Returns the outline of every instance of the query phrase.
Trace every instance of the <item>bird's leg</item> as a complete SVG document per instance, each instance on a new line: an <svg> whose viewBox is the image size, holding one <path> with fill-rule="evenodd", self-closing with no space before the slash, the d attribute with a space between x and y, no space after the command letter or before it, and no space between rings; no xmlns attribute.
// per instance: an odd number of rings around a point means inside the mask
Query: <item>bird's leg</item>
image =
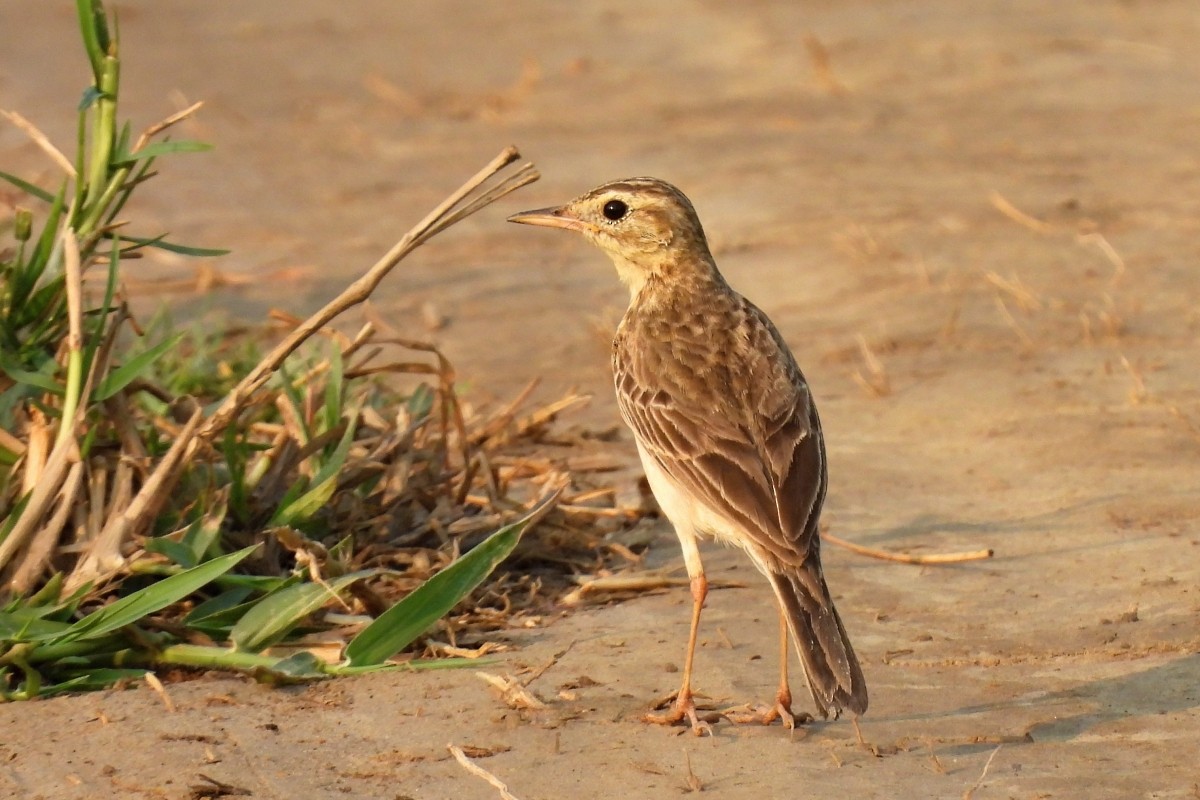
<svg viewBox="0 0 1200 800"><path fill-rule="evenodd" d="M687 718L696 736L707 732L711 734L711 726L697 716L693 693L691 687L691 679L701 613L707 593L707 579L702 569L691 577L690 584L693 601L691 624L681 686L670 709L661 714L648 713L642 718L648 723L673 725Z"/></svg>
<svg viewBox="0 0 1200 800"><path fill-rule="evenodd" d="M734 722L739 724L750 723L768 725L779 719L788 730L794 730L797 720L791 709L792 696L790 690L788 671L789 649L789 634L786 617L780 607L779 620L779 636L780 680L774 707L760 706L753 711L740 713L727 713L726 716Z"/></svg>
<svg viewBox="0 0 1200 800"><path fill-rule="evenodd" d="M777 691L775 707L769 712L780 717L784 726L790 730L795 728L795 719L791 710L792 696L790 690L788 671L789 654L788 645L788 639L789 635L786 616L780 607L779 620L779 629L780 647L779 651L780 665L780 683ZM773 722L773 718L766 722Z"/></svg>

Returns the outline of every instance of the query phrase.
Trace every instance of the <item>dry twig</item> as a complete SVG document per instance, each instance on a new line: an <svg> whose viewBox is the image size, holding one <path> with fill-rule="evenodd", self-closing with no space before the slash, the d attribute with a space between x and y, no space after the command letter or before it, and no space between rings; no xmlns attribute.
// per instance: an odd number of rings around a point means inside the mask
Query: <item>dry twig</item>
<svg viewBox="0 0 1200 800"><path fill-rule="evenodd" d="M994 749L988 758L977 780L969 787L964 792L962 796L963 800L971 800L973 794L982 784L986 776L995 757L1002 748L1004 744L1000 744Z"/></svg>
<svg viewBox="0 0 1200 800"><path fill-rule="evenodd" d="M502 699L506 705L515 710L539 710L546 707L545 703L536 697L517 680L509 676L500 676L484 672L476 672L476 676L480 678L499 691Z"/></svg>
<svg viewBox="0 0 1200 800"><path fill-rule="evenodd" d="M0 109L0 115L24 133L41 149L46 153L65 174L71 178L75 178L77 174L74 166L58 148L54 146L42 132L28 120L17 112Z"/></svg>
<svg viewBox="0 0 1200 800"><path fill-rule="evenodd" d="M844 548L857 554L882 560L911 564L924 565L958 563L986 559L992 557L994 553L992 549L940 554L917 555L894 553L864 546L857 544L828 533L821 533L821 539L830 543Z"/></svg>
<svg viewBox="0 0 1200 800"><path fill-rule="evenodd" d="M161 680L152 672L149 671L145 673L144 679L154 692L159 695L163 702L167 712L172 713L176 712L176 707Z"/></svg>
<svg viewBox="0 0 1200 800"><path fill-rule="evenodd" d="M577 576L576 580L581 584L578 588L561 598L561 603L570 606L582 604L586 599L595 594L619 592L643 592L679 586L689 585L689 578L669 576L659 573L641 573L626 575L610 575L597 577ZM743 582L715 579L710 579L708 588L746 588Z"/></svg>
<svg viewBox="0 0 1200 800"><path fill-rule="evenodd" d="M509 147L447 198L414 227L361 277L286 337L242 379L198 432L198 438L207 440L217 435L239 414L254 393L262 387L288 356L316 332L345 311L364 302L398 262L434 235L514 190L538 179L539 174L531 164L526 164L515 174L472 198L472 194L497 173L521 157L515 147Z"/></svg>
<svg viewBox="0 0 1200 800"><path fill-rule="evenodd" d="M989 196L992 205L1002 214L1015 222L1036 232L1044 234L1053 232L1054 228L1050 224L1033 217L1017 208L997 191L992 191Z"/></svg>
<svg viewBox="0 0 1200 800"><path fill-rule="evenodd" d="M448 749L462 767L473 775L484 780L499 791L501 800L519 800L509 790L506 784L490 772L481 767L469 758L461 748L453 744L449 744Z"/></svg>

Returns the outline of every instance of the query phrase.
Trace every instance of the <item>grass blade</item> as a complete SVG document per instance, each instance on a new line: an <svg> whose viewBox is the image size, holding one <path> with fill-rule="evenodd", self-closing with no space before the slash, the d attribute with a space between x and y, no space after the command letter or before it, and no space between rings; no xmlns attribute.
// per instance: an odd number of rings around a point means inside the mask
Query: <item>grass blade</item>
<svg viewBox="0 0 1200 800"><path fill-rule="evenodd" d="M91 691L107 688L120 681L133 681L142 679L146 674L148 670L140 668L103 668L92 670L65 681L41 686L37 696L42 698L70 692Z"/></svg>
<svg viewBox="0 0 1200 800"><path fill-rule="evenodd" d="M33 372L23 368L18 362L7 353L0 352L0 370L16 383L36 388L48 392L61 395L64 390L63 386L51 375L44 372ZM51 358L43 362L44 369L57 371L57 366Z"/></svg>
<svg viewBox="0 0 1200 800"><path fill-rule="evenodd" d="M486 540L432 577L406 597L386 611L354 637L345 650L346 667L374 666L383 663L412 642L479 585L514 549L524 531L554 505L559 495L557 491L539 503L524 517L490 535Z"/></svg>
<svg viewBox="0 0 1200 800"><path fill-rule="evenodd" d="M144 146L135 153L119 152L114 154L112 160L113 165L122 166L137 161L160 156L170 153L185 152L201 152L213 149L213 145L204 142L189 140L177 140L173 141L161 141Z"/></svg>
<svg viewBox="0 0 1200 800"><path fill-rule="evenodd" d="M47 191L10 173L4 171L0 171L0 179L8 182L30 195L49 203L54 202L54 195Z"/></svg>
<svg viewBox="0 0 1200 800"><path fill-rule="evenodd" d="M42 638L51 638L62 633L70 627L69 624L42 619L35 615L12 612L0 611L0 642L5 644Z"/></svg>
<svg viewBox="0 0 1200 800"><path fill-rule="evenodd" d="M124 235L119 236L121 241L133 243L134 247L126 248L125 252L130 252L142 247L152 247L184 255L204 257L215 257L228 254L233 251L228 249L195 247L177 244L165 240L166 233L153 238Z"/></svg>
<svg viewBox="0 0 1200 800"><path fill-rule="evenodd" d="M268 526L295 526L308 520L327 504L337 487L339 475L354 440L359 409L353 409L347 417L347 426L335 451L312 479L312 487L298 496L292 496L291 492L284 499L270 521Z"/></svg>
<svg viewBox="0 0 1200 800"><path fill-rule="evenodd" d="M174 348L182 339L185 334L181 332L164 340L157 345L131 358L119 367L110 372L101 383L94 395L94 402L103 402L122 390L168 350Z"/></svg>
<svg viewBox="0 0 1200 800"><path fill-rule="evenodd" d="M230 638L237 650L247 652L259 652L284 638L291 629L303 619L337 597L338 593L355 581L376 574L377 570L364 570L340 576L324 584L308 582L288 586L257 602L238 622L231 631Z"/></svg>
<svg viewBox="0 0 1200 800"><path fill-rule="evenodd" d="M230 570L260 546L253 545L236 552L217 558L186 571L168 577L98 610L81 619L60 635L53 638L55 644L98 637L135 622L184 598Z"/></svg>

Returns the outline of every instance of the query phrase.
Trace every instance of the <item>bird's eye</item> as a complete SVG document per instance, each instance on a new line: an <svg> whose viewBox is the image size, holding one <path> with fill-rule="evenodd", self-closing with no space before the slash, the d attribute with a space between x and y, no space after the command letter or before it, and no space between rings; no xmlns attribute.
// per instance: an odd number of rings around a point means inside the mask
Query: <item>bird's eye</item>
<svg viewBox="0 0 1200 800"><path fill-rule="evenodd" d="M603 206L603 215L608 219L615 222L623 218L628 213L628 207L626 203L620 200L610 200Z"/></svg>

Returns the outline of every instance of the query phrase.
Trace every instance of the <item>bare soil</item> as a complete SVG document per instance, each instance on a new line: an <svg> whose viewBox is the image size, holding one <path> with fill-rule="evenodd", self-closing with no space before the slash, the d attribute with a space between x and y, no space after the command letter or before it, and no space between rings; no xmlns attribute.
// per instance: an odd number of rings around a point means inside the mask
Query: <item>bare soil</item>
<svg viewBox="0 0 1200 800"><path fill-rule="evenodd" d="M771 313L807 371L825 421L833 476L826 517L833 533L867 545L916 554L993 547L993 560L946 567L901 566L826 547L827 574L872 689L860 746L847 720L797 730L718 725L712 738L642 725L637 716L677 683L688 618L685 588L567 615L502 637L516 648L484 670L517 675L559 658L529 686L548 708L513 711L472 671L382 675L280 690L225 676L167 685L174 713L147 686L0 707L0 796L19 798L186 798L216 795L202 774L249 798L498 798L498 790L458 766L446 744L465 746L519 798L671 797L699 789L712 798L1191 798L1200 796L1200 289L1199 14L1188 0L827 2L409 3L194 3L120 3L126 109L145 125L198 98L208 105L186 133L216 143L216 152L171 159L134 211L180 241L235 249L213 265L229 284L172 297L183 316L205 307L259 320L271 306L306 313L366 266L443 195L510 141L539 164L545 179L431 242L388 281L373 305L403 333L440 342L476 400L507 396L537 374L547 399L576 384L596 395L582 422L617 425L607 374L607 337L626 301L605 259L571 236L504 225L505 214L565 200L605 180L647 173L676 182L695 202L729 281ZM0 9L0 101L67 143L84 72L71 3L9 0ZM768 590L738 553L709 550L710 576L747 583L709 596L697 685L719 705L765 700L773 692L775 619ZM130 267L130 289L158 302L150 280L191 280L195 264L165 256ZM27 176L54 169L17 131L0 128L0 165ZM671 533L663 527L650 565L679 561Z"/></svg>

